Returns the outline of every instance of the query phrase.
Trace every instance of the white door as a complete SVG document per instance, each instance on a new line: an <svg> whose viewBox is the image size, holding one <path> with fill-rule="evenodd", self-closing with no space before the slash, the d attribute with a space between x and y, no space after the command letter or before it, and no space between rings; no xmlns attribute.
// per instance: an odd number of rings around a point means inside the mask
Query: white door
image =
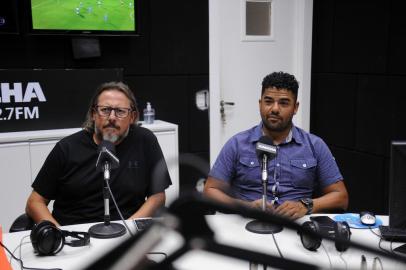
<svg viewBox="0 0 406 270"><path fill-rule="evenodd" d="M274 71L284 71L295 75L299 82L299 94L298 99L300 103L299 111L294 120L295 124L307 130L309 129L310 107L311 42L312 36L312 18L313 0L209 0L209 41L210 81L210 161L212 165L221 148L228 139L237 132L250 128L260 122L258 102L261 91L261 83L264 76ZM250 30L253 35L246 35L246 17L256 20L264 15L264 6L269 18L268 30L266 24L264 31L269 31L269 35L258 35ZM223 118L220 111L220 101L234 103L234 105L225 105ZM259 25L264 27L262 18Z"/></svg>

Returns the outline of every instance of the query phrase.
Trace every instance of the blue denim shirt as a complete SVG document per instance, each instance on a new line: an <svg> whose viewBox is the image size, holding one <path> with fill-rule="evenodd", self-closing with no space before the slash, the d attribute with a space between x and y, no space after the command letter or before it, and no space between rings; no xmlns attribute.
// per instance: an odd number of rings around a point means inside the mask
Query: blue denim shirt
<svg viewBox="0 0 406 270"><path fill-rule="evenodd" d="M298 200L302 198L311 198L313 191L316 187L323 188L343 179L335 160L328 147L322 139L297 127L293 126L291 130L290 135L285 142L277 146L277 154L276 158L268 162L268 201L275 200L275 203L280 204L287 200ZM261 164L256 154L256 143L262 135L262 123L250 129L234 135L224 146L208 176L230 183L232 195L237 198L249 201L260 199L262 195ZM276 192L271 191L277 186Z"/></svg>

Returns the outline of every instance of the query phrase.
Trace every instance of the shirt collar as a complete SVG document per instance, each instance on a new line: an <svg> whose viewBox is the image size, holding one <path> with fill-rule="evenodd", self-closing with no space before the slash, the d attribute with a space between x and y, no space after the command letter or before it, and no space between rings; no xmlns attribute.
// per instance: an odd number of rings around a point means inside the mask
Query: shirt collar
<svg viewBox="0 0 406 270"><path fill-rule="evenodd" d="M301 136L300 135L299 129L294 125L293 124L291 131L292 136L291 139L293 139L296 143L301 144L303 144L303 141Z"/></svg>
<svg viewBox="0 0 406 270"><path fill-rule="evenodd" d="M303 143L297 127L294 125L293 125L284 143L288 143L292 142L292 140L296 142L297 143L301 144ZM258 141L263 135L262 126L263 128L263 124L261 121L261 123L254 127L254 128L250 136L250 142L254 143Z"/></svg>
<svg viewBox="0 0 406 270"><path fill-rule="evenodd" d="M252 143L259 141L259 139L263 136L262 127L263 126L262 121L261 123L256 126L255 126L250 135L249 141Z"/></svg>

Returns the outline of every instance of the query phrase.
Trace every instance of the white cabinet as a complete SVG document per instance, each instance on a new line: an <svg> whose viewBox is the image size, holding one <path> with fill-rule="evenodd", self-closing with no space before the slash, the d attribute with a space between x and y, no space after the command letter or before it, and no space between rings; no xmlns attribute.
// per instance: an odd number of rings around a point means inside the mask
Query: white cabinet
<svg viewBox="0 0 406 270"><path fill-rule="evenodd" d="M2 226L3 232L7 232L15 218L24 212L26 201L32 189L31 184L35 178L47 156L54 146L60 139L80 130L80 128L72 129L46 130L23 132L0 133L0 175L1 179L0 196L0 225ZM140 122L146 128L150 129L156 135L163 152L169 171L172 181L172 185L166 192L166 206L178 197L179 193L178 141L178 127L174 124L158 120L153 124L147 126Z"/></svg>
<svg viewBox="0 0 406 270"><path fill-rule="evenodd" d="M142 126L151 130L156 135L166 161L171 178L172 184L169 189L166 190L166 204L167 206L174 200L179 197L179 165L178 134L178 127L177 125L159 120L155 120L153 125L147 125L141 122Z"/></svg>
<svg viewBox="0 0 406 270"><path fill-rule="evenodd" d="M1 179L0 196L0 223L4 232L8 232L9 227L14 219L20 214L24 212L26 200L31 191L31 176L29 150L29 143L25 142L20 143L16 143L0 144L0 175Z"/></svg>

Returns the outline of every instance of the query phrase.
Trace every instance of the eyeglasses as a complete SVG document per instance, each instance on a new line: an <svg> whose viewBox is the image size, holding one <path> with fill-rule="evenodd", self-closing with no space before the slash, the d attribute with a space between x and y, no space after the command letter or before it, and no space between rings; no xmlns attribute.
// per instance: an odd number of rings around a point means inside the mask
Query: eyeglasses
<svg viewBox="0 0 406 270"><path fill-rule="evenodd" d="M130 112L134 111L130 108L121 108L119 107L115 108L107 106L97 106L99 105L95 106L95 109L99 116L104 117L108 117L110 116L112 111L114 111L116 117L120 118L124 118L128 116Z"/></svg>

